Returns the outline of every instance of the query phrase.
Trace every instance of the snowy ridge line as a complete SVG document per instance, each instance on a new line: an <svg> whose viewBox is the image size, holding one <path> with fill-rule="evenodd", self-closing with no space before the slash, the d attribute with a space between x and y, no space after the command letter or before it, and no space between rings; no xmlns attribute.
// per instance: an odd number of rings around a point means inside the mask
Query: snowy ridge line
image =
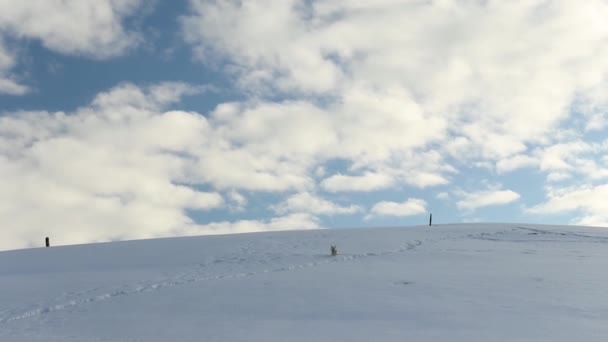
<svg viewBox="0 0 608 342"><path fill-rule="evenodd" d="M595 243L608 243L608 237L597 236L582 234L571 232L566 232L552 231L518 226L508 230L506 230L493 233L486 233L472 234L468 237L487 241L508 242L551 242L574 243L578 242ZM525 238L530 235L545 236L556 236L556 238ZM520 233L524 231L529 233L525 235L509 236L505 234L516 232ZM577 238L583 238L587 240L575 239ZM502 239L501 236L505 236Z"/></svg>
<svg viewBox="0 0 608 342"><path fill-rule="evenodd" d="M346 262L371 257L383 256L400 253L412 250L423 244L421 240L415 240L397 249L376 253L372 252L353 254L339 255L336 257L331 257L327 256L325 260L281 267L254 272L244 272L232 274L216 275L201 275L197 273L177 275L157 282L138 285L125 285L109 292L93 296L82 298L74 298L58 304L42 306L17 314L13 313L4 317L0 317L0 324L26 319L55 312L67 310L83 305L110 300L118 297L156 291L167 288L199 282L226 279L238 279L263 274L270 273L291 271L315 267L340 262ZM78 297L85 294L93 292L100 288L94 288L70 295Z"/></svg>
<svg viewBox="0 0 608 342"><path fill-rule="evenodd" d="M567 236L578 237L587 238L591 239L604 240L608 241L608 236L599 236L589 235L571 232L558 232L547 230L538 229L519 226L515 228L517 228L521 230L524 230L541 234L557 235L562 236Z"/></svg>

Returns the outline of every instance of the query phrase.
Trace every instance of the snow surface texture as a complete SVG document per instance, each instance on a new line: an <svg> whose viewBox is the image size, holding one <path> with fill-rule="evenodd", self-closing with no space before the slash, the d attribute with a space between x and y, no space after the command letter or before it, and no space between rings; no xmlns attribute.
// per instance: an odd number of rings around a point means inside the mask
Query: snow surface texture
<svg viewBox="0 0 608 342"><path fill-rule="evenodd" d="M164 239L33 249L0 253L0 341L368 341L606 341L608 337L608 230L595 228L501 224L473 224L399 228L301 231ZM337 245L339 256L329 256L331 244Z"/></svg>

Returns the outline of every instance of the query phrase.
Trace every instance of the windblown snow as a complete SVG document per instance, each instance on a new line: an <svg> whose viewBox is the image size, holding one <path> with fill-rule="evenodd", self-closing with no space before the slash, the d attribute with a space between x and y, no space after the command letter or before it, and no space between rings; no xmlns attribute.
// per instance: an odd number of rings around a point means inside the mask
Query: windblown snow
<svg viewBox="0 0 608 342"><path fill-rule="evenodd" d="M464 224L423 227L299 231L149 240L20 250L0 253L0 341L117 341L518 341L607 341L608 334L608 231L600 228L503 224ZM338 256L330 256L330 245L337 245Z"/></svg>

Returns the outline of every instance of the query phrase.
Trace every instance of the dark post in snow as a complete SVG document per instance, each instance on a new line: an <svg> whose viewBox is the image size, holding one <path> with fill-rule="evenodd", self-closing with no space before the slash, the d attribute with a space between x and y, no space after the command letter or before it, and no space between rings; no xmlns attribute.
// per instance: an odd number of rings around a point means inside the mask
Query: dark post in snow
<svg viewBox="0 0 608 342"><path fill-rule="evenodd" d="M429 219L429 226L432 226L432 214L431 212Z"/></svg>
<svg viewBox="0 0 608 342"><path fill-rule="evenodd" d="M335 245L331 245L330 250L331 256L336 256L337 254L337 247Z"/></svg>
<svg viewBox="0 0 608 342"><path fill-rule="evenodd" d="M46 237L45 240L46 247L50 247L50 241L49 237Z"/></svg>

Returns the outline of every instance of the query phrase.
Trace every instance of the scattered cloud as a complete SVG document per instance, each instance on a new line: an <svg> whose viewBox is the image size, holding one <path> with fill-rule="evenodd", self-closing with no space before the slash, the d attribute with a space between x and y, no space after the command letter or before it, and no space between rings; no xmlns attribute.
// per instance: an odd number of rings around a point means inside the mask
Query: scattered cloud
<svg viewBox="0 0 608 342"><path fill-rule="evenodd" d="M437 197L435 198L442 200L449 200L451 198L448 192L441 192L435 196Z"/></svg>
<svg viewBox="0 0 608 342"><path fill-rule="evenodd" d="M586 142L578 138L551 145L543 149L539 149L536 153L540 162L539 166L540 170L547 173L547 181L550 182L562 181L570 178L574 175L578 175L580 180L584 180L588 182L599 181L608 178L608 163L602 158L606 151L608 145L605 141L600 143L594 142Z"/></svg>
<svg viewBox="0 0 608 342"><path fill-rule="evenodd" d="M243 211L247 205L248 201L246 197L237 191L233 189L226 196L230 203L230 209L234 211Z"/></svg>
<svg viewBox="0 0 608 342"><path fill-rule="evenodd" d="M11 73L12 68L17 64L17 56L5 43L1 33L1 27L0 29L0 94L17 95L21 95L25 94L29 91L28 87L21 84Z"/></svg>
<svg viewBox="0 0 608 342"><path fill-rule="evenodd" d="M17 55L6 44L6 38L16 42L12 45L21 46L24 40L37 40L48 49L62 54L80 56L100 60L119 56L138 46L143 40L138 32L126 29L124 23L125 19L140 14L145 1L139 0L91 0L69 1L58 0L30 1L20 1L0 0L0 94L17 95L26 94L30 90L28 86L22 84L12 72L17 63Z"/></svg>
<svg viewBox="0 0 608 342"><path fill-rule="evenodd" d="M500 164L500 170L504 172L533 164L526 156L533 145L546 143L558 126L569 118L574 104L584 103L591 126L604 107L608 88L608 27L604 19L608 14L608 4L601 0L574 3L568 0L519 2L439 1L385 1L363 4L358 0L336 1L256 0L244 2L235 0L221 1L191 0L191 13L182 18L183 38L192 45L195 56L204 63L221 61L243 91L258 96L281 93L291 98L322 98L344 124L349 149L364 143L359 159L395 158L395 152L403 148L424 147L435 141L441 142L442 149L459 160L479 158L494 162L516 155L521 157Z"/></svg>
<svg viewBox="0 0 608 342"><path fill-rule="evenodd" d="M547 182L558 182L566 180L571 179L572 175L570 173L564 172L552 172L548 174L546 178Z"/></svg>
<svg viewBox="0 0 608 342"><path fill-rule="evenodd" d="M350 161L350 169L326 176L320 183L321 189L331 192L370 192L403 186L424 187L450 184L462 165L487 169L500 175L524 168L536 168L546 175L548 182L562 181L575 174L596 182L608 177L606 163L598 161L598 152L593 144L580 140L576 130L601 130L606 120L608 85L608 3L598 0L579 3L563 0L547 2L403 1L360 2L355 0L339 1L253 0L248 2L191 0L191 12L182 18L182 33L198 60L208 65L219 62L243 92L257 99L257 108L287 105L274 103L277 93L296 101L301 109L311 106L306 115L316 126L300 125L298 135L313 136L316 129L325 141L314 139L305 159L300 161L303 170L313 169L333 158ZM469 209L511 203L521 196L512 190L490 189L468 193L454 193L459 209ZM310 177L303 171L295 188L311 190ZM281 108L291 120L302 120L296 112ZM572 130L561 129L559 125L570 124L576 116L577 126ZM282 148L290 156L301 151L287 146ZM247 115L254 122L264 122Z"/></svg>
<svg viewBox="0 0 608 342"><path fill-rule="evenodd" d="M173 235L183 236L204 234L207 235L230 234L256 232L294 230L320 229L322 228L317 217L313 215L305 213L294 213L283 216L281 216L266 220L241 220L233 222L227 221L215 222L207 224L197 224L185 225L172 232Z"/></svg>
<svg viewBox="0 0 608 342"><path fill-rule="evenodd" d="M591 186L591 185L582 186L549 188L546 202L527 209L527 212L535 214L561 214L571 212L576 212L579 216L570 223L576 224L608 227L608 203L606 199L608 196L608 185Z"/></svg>
<svg viewBox="0 0 608 342"><path fill-rule="evenodd" d="M2 75L0 73L0 94L17 95L22 95L26 94L29 90L29 88L19 83L10 76Z"/></svg>
<svg viewBox="0 0 608 342"><path fill-rule="evenodd" d="M325 179L321 182L321 186L326 190L332 192L336 192L349 191L354 192L359 191L366 192L384 189L389 187L394 184L395 180L389 175L378 173L366 172L365 174L358 176L350 176L341 174L337 174Z"/></svg>
<svg viewBox="0 0 608 342"><path fill-rule="evenodd" d="M573 168L573 166L571 162L572 158L576 158L579 154L589 152L592 148L591 144L578 140L568 142L555 144L545 149L541 152L540 169L544 171L547 170L569 170Z"/></svg>
<svg viewBox="0 0 608 342"><path fill-rule="evenodd" d="M369 215L367 217L368 219L373 217L382 216L391 216L402 217L413 216L427 213L426 205L427 205L426 201L419 199L409 199L404 202L400 202L384 201L376 203L372 208Z"/></svg>
<svg viewBox="0 0 608 342"><path fill-rule="evenodd" d="M98 95L92 103L72 113L54 112L25 112L7 113L0 117L0 189L0 220L8 223L0 234L0 249L35 244L44 236L52 234L58 243L75 243L118 239L166 236L175 230L193 224L185 210L206 210L224 206L224 199L219 193L212 191L198 191L187 182L186 171L191 163L192 149L197 149L205 143L205 134L208 124L202 115L179 111L163 111L164 107L176 101L184 94L194 92L197 88L185 84L167 83L144 88L126 84Z"/></svg>
<svg viewBox="0 0 608 342"><path fill-rule="evenodd" d="M523 168L530 167L538 166L539 162L536 158L526 155L515 155L506 159L499 160L496 164L496 169L499 174L506 173Z"/></svg>
<svg viewBox="0 0 608 342"><path fill-rule="evenodd" d="M103 59L118 56L137 45L141 39L137 33L128 31L124 28L123 23L125 19L138 13L143 4L143 0L93 0L71 1L54 0L36 1L14 1L2 0L0 4L0 33L19 39L37 39L48 49L61 53L73 55L81 55L97 59Z"/></svg>
<svg viewBox="0 0 608 342"><path fill-rule="evenodd" d="M461 198L456 202L458 209L464 209L473 210L484 207L509 204L520 199L520 195L512 190L483 190L485 191L471 192L459 192L457 195Z"/></svg>
<svg viewBox="0 0 608 342"><path fill-rule="evenodd" d="M567 181L588 183L588 188L565 188L560 192L548 192L547 202L532 209L547 213L555 207L581 213L580 222L602 222L603 217L595 202L603 193L601 182L608 178L608 161L604 157L608 143L593 142L584 132L602 133L608 119L608 4L605 0L571 1L410 1L190 0L188 12L179 19L180 31L200 65L229 78L239 94L238 101L220 104L206 114L173 109L183 96L214 90L177 82L141 87L126 83L97 95L93 101L72 112L16 111L0 116L0 188L0 220L10 223L10 234L0 232L0 247L31 245L51 231L70 243L126 238L321 227L319 216L360 213L363 209L351 203L333 203L318 193L399 191L409 187L424 189L441 185L459 188L465 169L501 175L525 168L537 168L550 185ZM101 60L123 56L143 42L141 34L128 23L147 5L141 0L25 1L0 1L0 94L25 95L30 89L16 73L21 51L12 47L33 40L55 53ZM259 193L289 194L272 207L280 217L198 225L185 213L189 210L242 209ZM475 192L447 191L436 196L468 210L518 201L519 193L493 186ZM368 217L417 215L426 212L426 201L411 198L403 203L382 201L373 206Z"/></svg>
<svg viewBox="0 0 608 342"><path fill-rule="evenodd" d="M272 208L279 214L292 213L308 213L316 215L354 214L362 211L361 207L355 205L345 206L341 206L325 199L319 197L309 192L304 192L302 193L294 194L281 203Z"/></svg>

